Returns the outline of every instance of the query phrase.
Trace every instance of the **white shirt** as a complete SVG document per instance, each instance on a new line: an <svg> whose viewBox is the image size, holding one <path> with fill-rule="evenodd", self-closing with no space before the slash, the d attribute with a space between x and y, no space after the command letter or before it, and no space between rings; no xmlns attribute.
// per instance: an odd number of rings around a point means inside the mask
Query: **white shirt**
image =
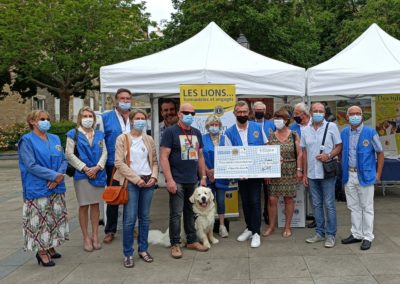
<svg viewBox="0 0 400 284"><path fill-rule="evenodd" d="M143 138L142 136L138 137L132 137L132 143L130 149L130 161L131 159L130 167L135 173L136 174L140 176L145 175L151 175L152 172L150 166L148 159L148 151L144 143Z"/></svg>
<svg viewBox="0 0 400 284"><path fill-rule="evenodd" d="M126 125L122 116L117 110L118 109L114 109L115 112L119 121L122 133L129 133L131 129L130 126L130 122L129 117L127 120ZM100 131L104 132L104 126L101 115L96 115L97 124L96 129L100 130Z"/></svg>
<svg viewBox="0 0 400 284"><path fill-rule="evenodd" d="M240 137L242 142L243 146L248 146L248 130L249 124L247 121L246 126L246 128L244 129L239 128L238 125L239 124L235 124ZM268 144L268 140L264 131L263 127L261 127L261 130L264 144ZM232 143L228 137L226 135L225 142L225 146L232 146Z"/></svg>

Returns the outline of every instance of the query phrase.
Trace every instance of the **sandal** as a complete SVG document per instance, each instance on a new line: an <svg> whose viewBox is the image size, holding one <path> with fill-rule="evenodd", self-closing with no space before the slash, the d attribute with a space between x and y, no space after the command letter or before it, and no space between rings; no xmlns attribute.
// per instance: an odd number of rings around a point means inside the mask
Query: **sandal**
<svg viewBox="0 0 400 284"><path fill-rule="evenodd" d="M282 237L285 238L290 238L288 237L292 236L292 234L291 229L285 229L282 234Z"/></svg>
<svg viewBox="0 0 400 284"><path fill-rule="evenodd" d="M154 260L151 255L147 252L143 253L145 254L140 254L139 252L139 257L144 261L148 263L150 263L154 261Z"/></svg>
<svg viewBox="0 0 400 284"><path fill-rule="evenodd" d="M272 235L274 233L274 229L270 228L269 228L265 230L264 230L262 234L263 237L266 237Z"/></svg>

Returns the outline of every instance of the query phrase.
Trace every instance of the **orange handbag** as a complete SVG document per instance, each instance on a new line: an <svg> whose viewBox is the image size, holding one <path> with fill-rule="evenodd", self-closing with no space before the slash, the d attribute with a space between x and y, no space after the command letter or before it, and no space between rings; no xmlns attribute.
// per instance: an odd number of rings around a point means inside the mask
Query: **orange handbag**
<svg viewBox="0 0 400 284"><path fill-rule="evenodd" d="M102 197L105 202L110 205L122 205L128 203L128 193L127 186L128 182L126 178L122 185L112 185L112 180L113 182L115 171L116 173L116 168L114 167L110 181L110 183L105 189L103 192ZM130 167L130 151L129 142L127 134L125 134L125 140L126 144L127 154L126 164Z"/></svg>

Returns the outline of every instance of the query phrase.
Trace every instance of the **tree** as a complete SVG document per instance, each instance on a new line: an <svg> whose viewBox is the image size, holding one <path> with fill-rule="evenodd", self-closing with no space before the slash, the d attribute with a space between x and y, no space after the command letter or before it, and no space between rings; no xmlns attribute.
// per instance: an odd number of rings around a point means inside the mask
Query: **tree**
<svg viewBox="0 0 400 284"><path fill-rule="evenodd" d="M215 0L211 1L197 0L172 0L176 10L164 33L166 37L165 42L170 45L178 43L192 36L206 26L210 21L214 21L233 38L237 38L240 32L244 33L248 40L253 51L278 60L308 68L330 58L340 50L336 42L337 36L341 29L341 25L344 20L351 20L356 14L359 8L365 4L365 0L295 0L291 1L283 0Z"/></svg>
<svg viewBox="0 0 400 284"><path fill-rule="evenodd" d="M98 88L96 79L101 66L145 55L148 51L149 44L145 42L147 27L150 23L147 13L144 13L144 3L137 4L132 0L128 1L108 0L60 0L56 1L52 0L31 1L27 0L3 0L0 6L0 65L0 89L3 89L1 97L8 95L4 88L5 84L9 85L12 91L17 91L25 98L35 95L37 87L45 88L56 97L60 98L60 113L61 119L68 119L69 99L71 95L84 97L88 89Z"/></svg>

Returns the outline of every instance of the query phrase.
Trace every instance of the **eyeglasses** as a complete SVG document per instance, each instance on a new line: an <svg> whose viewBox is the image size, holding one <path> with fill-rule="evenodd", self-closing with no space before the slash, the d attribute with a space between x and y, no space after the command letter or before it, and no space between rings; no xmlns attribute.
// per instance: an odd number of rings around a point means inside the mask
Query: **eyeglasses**
<svg viewBox="0 0 400 284"><path fill-rule="evenodd" d="M189 115L189 114L193 116L195 116L195 112L185 111L181 111L181 113L185 115Z"/></svg>
<svg viewBox="0 0 400 284"><path fill-rule="evenodd" d="M48 118L40 118L39 120L44 121L46 120L49 121L51 120Z"/></svg>

